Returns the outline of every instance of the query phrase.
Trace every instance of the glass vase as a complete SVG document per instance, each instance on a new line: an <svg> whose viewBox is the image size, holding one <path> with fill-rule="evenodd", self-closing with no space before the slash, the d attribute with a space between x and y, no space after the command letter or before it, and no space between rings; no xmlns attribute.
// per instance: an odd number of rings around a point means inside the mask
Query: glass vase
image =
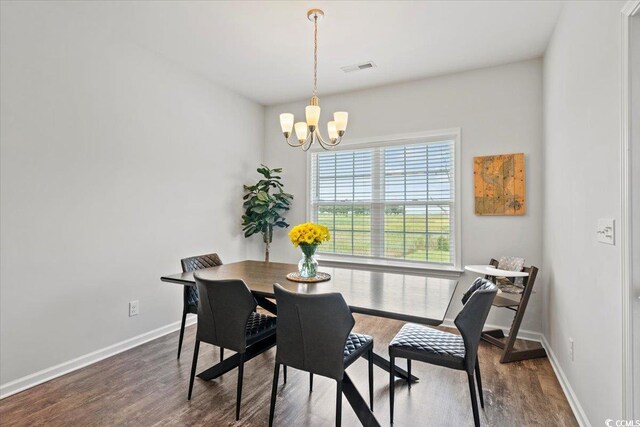
<svg viewBox="0 0 640 427"><path fill-rule="evenodd" d="M308 244L304 243L299 245L303 254L303 255L298 264L298 268L300 276L304 278L308 278L315 277L317 273L318 266L318 262L315 258L315 254L318 244Z"/></svg>

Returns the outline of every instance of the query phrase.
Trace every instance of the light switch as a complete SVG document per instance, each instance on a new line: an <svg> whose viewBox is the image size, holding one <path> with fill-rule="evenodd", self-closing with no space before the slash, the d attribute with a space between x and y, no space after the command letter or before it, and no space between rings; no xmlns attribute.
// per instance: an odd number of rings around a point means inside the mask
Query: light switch
<svg viewBox="0 0 640 427"><path fill-rule="evenodd" d="M607 244L615 245L614 237L615 231L615 223L614 219L608 219L598 219L597 234L598 243L599 242Z"/></svg>

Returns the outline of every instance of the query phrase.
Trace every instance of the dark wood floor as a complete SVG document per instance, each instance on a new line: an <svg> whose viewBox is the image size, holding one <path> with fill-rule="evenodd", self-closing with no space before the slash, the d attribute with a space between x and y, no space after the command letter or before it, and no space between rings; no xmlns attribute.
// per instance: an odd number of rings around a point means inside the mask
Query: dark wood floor
<svg viewBox="0 0 640 427"><path fill-rule="evenodd" d="M245 368L241 420L235 423L236 370L208 383L196 379L193 401L186 400L195 331L195 326L187 329L182 358L176 361L177 332L0 401L0 425L5 426L150 426L199 425L222 426L266 426L268 419L274 349L250 361ZM484 343L479 347L486 407L481 413L481 424L488 426L577 426L575 419L547 358L500 365L498 351ZM404 381L396 380L396 426L473 426L473 421L466 375L461 372L414 362L413 373L422 379L409 390ZM279 387L275 426L328 426L334 423L335 385L333 381L316 377L313 394L308 394L308 374L290 369L287 384ZM376 351L386 356L386 345L404 323L373 317L357 316L356 331L374 335ZM375 414L382 425L389 425L388 376L383 370L375 368ZM349 368L350 375L363 396L367 395L366 360L360 360ZM199 372L219 359L218 349L202 344L199 358ZM347 401L343 398L343 426L358 426L358 421Z"/></svg>

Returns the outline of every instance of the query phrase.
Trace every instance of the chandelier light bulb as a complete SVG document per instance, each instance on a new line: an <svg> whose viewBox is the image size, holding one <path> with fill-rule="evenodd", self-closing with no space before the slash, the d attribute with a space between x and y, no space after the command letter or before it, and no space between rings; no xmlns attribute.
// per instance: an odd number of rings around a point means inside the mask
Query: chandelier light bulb
<svg viewBox="0 0 640 427"><path fill-rule="evenodd" d="M327 123L327 128L329 137L332 142L338 139L338 132L336 127L336 123L333 121L331 121Z"/></svg>
<svg viewBox="0 0 640 427"><path fill-rule="evenodd" d="M335 112L334 115L334 119L336 126L337 131L340 132L344 133L346 130L348 119L348 113L346 112Z"/></svg>
<svg viewBox="0 0 640 427"><path fill-rule="evenodd" d="M305 108L306 118L307 125L311 128L313 125L314 129L318 124L321 110L319 106L314 105L310 105Z"/></svg>
<svg viewBox="0 0 640 427"><path fill-rule="evenodd" d="M298 139L300 142L304 142L306 140L307 136L307 123L303 122L298 122L296 123L295 124L295 129L296 135Z"/></svg>
<svg viewBox="0 0 640 427"><path fill-rule="evenodd" d="M282 132L286 134L287 135L291 135L292 129L293 131L294 119L294 115L290 113L282 113L284 114L280 114L280 122L282 130Z"/></svg>

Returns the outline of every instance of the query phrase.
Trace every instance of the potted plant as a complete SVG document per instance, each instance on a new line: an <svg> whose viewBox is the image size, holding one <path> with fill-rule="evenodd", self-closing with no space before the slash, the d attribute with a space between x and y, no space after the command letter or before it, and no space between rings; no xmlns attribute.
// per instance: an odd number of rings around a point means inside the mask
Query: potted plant
<svg viewBox="0 0 640 427"><path fill-rule="evenodd" d="M290 205L293 195L284 192L281 178L278 174L282 172L282 168L271 169L264 165L256 170L265 178L259 180L255 185L244 186L245 193L243 207L245 211L242 217L242 223L245 239L260 232L265 244L265 262L269 262L269 251L273 238L273 228L285 228L289 226L282 214L290 209Z"/></svg>

